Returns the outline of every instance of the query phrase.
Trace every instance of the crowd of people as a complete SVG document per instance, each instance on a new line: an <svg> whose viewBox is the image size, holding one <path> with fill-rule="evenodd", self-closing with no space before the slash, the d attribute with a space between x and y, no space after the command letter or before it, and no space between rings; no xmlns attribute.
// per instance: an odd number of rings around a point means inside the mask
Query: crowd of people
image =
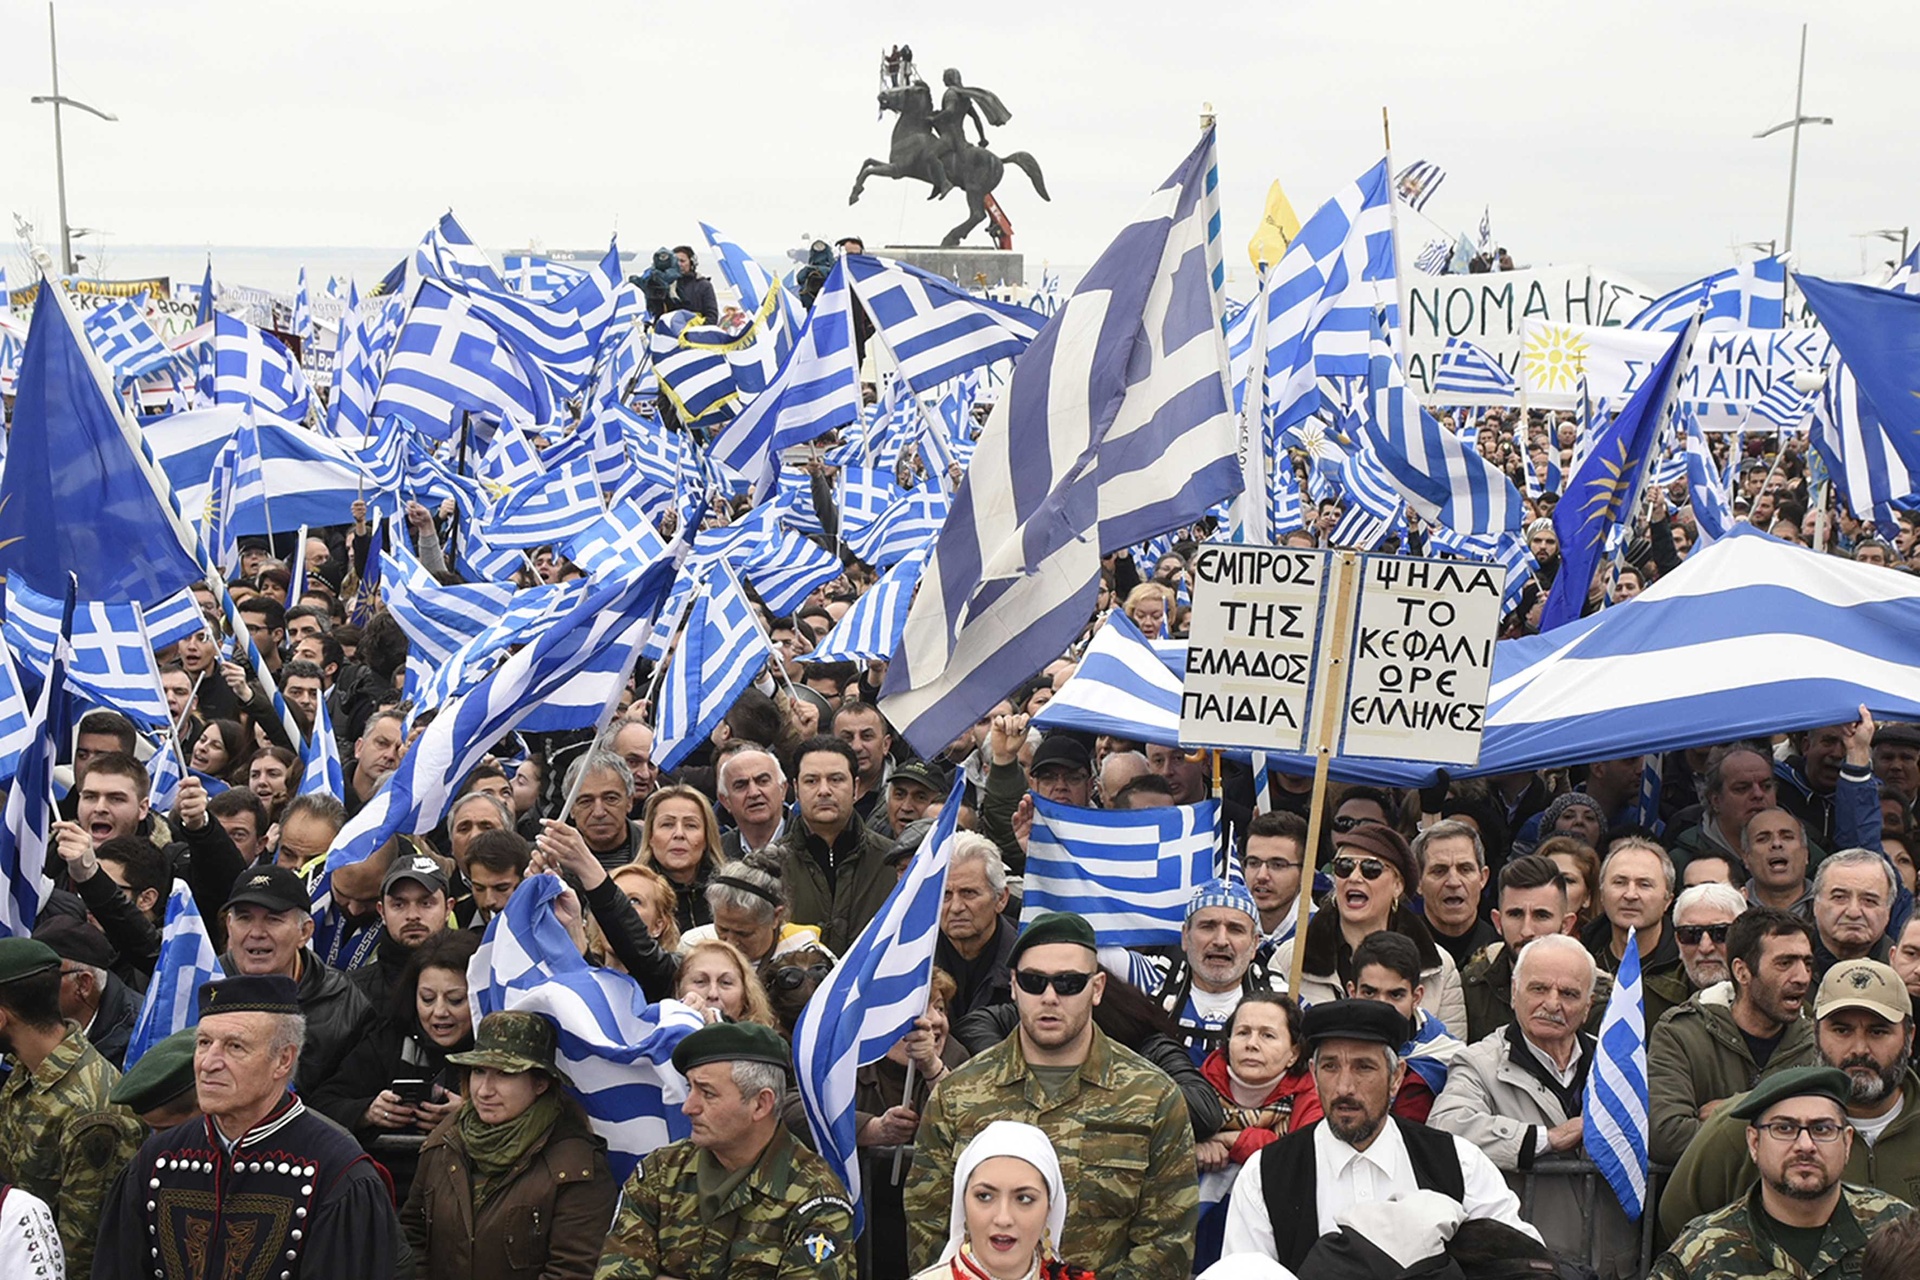
<svg viewBox="0 0 1920 1280"><path fill-rule="evenodd" d="M341 526L246 544L230 592L299 728L310 735L323 701L344 761L344 796L302 793L302 756L250 667L228 658L213 594L199 592L208 627L160 653L162 683L192 768L162 814L133 722L109 706L79 720L49 864L57 885L31 936L0 940L0 1273L8 1276L831 1277L1164 1277L1497 1272L1516 1263L1571 1275L1904 1274L1920 1228L1920 1087L1911 1065L1920 955L1911 831L1920 790L1920 725L1877 724L1864 707L1830 726L1668 753L1655 812L1641 804L1642 757L1398 789L1336 785L1317 846L1309 848L1310 781L1275 772L1263 806L1248 768L1125 737L1037 731L1030 719L1075 673L1077 653L1035 656L1036 673L933 758L916 758L877 703L886 663L808 660L875 575L858 563L789 616L760 616L777 657L676 770L656 768L652 670L642 663L610 724L595 732L513 735L467 777L436 828L327 875L325 855L426 726L404 701L408 637L360 588L371 529L359 506ZM627 974L649 1001L681 1000L706 1021L674 1051L692 1137L652 1151L621 1181L558 1052L567 1028L543 1013L476 1013L472 972L484 932L530 876L562 880L556 914L587 963ZM856 1081L865 1235L799 1104L791 1039L808 1000L875 916L947 803L960 806L925 1017ZM1073 913L1020 913L1035 797L1080 808L1155 808L1217 798L1239 869L1193 891L1175 948L1126 949ZM1584 1159L1598 1026L1628 947L1636 947L1647 1029L1653 1249ZM1771 533L1893 572L1914 569L1914 522L1891 545L1846 515L1824 527L1798 444L1737 460L1739 515ZM124 1064L178 882L193 897L221 968L198 992L199 1021ZM1116 613L1154 637L1186 634L1189 565L1201 527L1156 558L1110 555L1083 642ZM1656 493L1618 574L1602 576L1590 607L1620 603L1682 562L1696 543L1683 485ZM1570 423L1484 417L1478 447L1537 491ZM1529 633L1558 566L1550 491L1531 501L1534 577L1505 634ZM446 582L444 511L406 511L412 553ZM1329 499L1288 540L1323 546L1342 510ZM580 573L546 548L530 555L522 586ZM681 290L696 271L668 255L653 268Z"/></svg>

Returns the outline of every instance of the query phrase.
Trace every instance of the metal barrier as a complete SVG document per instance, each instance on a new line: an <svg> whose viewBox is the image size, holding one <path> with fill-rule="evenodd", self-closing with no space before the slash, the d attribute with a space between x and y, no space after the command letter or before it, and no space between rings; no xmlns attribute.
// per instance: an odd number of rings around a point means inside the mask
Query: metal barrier
<svg viewBox="0 0 1920 1280"><path fill-rule="evenodd" d="M1585 1264L1593 1258L1597 1224L1596 1206L1601 1196L1613 1196L1612 1190L1598 1166L1586 1159L1556 1156L1538 1159L1525 1173L1520 1198L1522 1217L1531 1222L1536 1189L1539 1178L1581 1178L1587 1183L1580 1198L1584 1239L1578 1260ZM1671 1170L1671 1166L1655 1164L1649 1169L1644 1209L1641 1219L1637 1274L1645 1277L1654 1261L1653 1249L1660 1181Z"/></svg>

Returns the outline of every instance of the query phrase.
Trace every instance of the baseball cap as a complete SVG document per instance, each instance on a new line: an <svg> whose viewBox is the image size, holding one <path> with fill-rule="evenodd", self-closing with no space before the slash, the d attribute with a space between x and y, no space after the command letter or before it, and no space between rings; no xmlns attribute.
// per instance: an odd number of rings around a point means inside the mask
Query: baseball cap
<svg viewBox="0 0 1920 1280"><path fill-rule="evenodd" d="M1913 1010L1911 997L1902 979L1889 965L1862 958L1843 961L1834 965L1821 981L1814 1001L1814 1015L1817 1021L1844 1009L1863 1009L1876 1014L1893 1023L1899 1023L1912 1016Z"/></svg>
<svg viewBox="0 0 1920 1280"><path fill-rule="evenodd" d="M1029 768L1030 775L1050 766L1063 765L1091 772L1092 768L1091 754L1086 746L1076 738L1068 734L1056 733L1044 738L1035 750Z"/></svg>
<svg viewBox="0 0 1920 1280"><path fill-rule="evenodd" d="M268 865L249 869L236 881L225 905L230 908L242 904L260 905L274 911L311 911L311 900L304 884L294 872L277 865Z"/></svg>
<svg viewBox="0 0 1920 1280"><path fill-rule="evenodd" d="M444 892L448 890L448 878L439 863L429 856L418 852L407 856L396 858L382 880L381 891L384 896L401 880L413 880L429 889Z"/></svg>

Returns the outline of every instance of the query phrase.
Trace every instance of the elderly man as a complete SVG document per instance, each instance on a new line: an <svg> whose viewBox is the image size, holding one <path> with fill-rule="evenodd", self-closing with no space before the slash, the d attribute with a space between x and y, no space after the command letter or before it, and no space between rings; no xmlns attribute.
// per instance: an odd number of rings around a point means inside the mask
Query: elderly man
<svg viewBox="0 0 1920 1280"><path fill-rule="evenodd" d="M913 1166L904 1194L909 1236L909 1260L915 1267L933 1264L947 1238L956 1159L969 1140L994 1119L1022 1120L1046 1131L1058 1157L1072 1208L1059 1253L1107 1280L1156 1280L1189 1274L1198 1212L1198 1183L1189 1113L1179 1091L1161 1070L1101 1032L1091 1017L1105 990L1093 927L1077 914L1045 913L1028 924L1010 955L1019 1023L1007 1038L939 1079L922 1114Z"/></svg>
<svg viewBox="0 0 1920 1280"><path fill-rule="evenodd" d="M1744 1197L1691 1223L1656 1261L1650 1275L1658 1280L1706 1280L1710 1277L1777 1275L1801 1276L1858 1275L1870 1235L1910 1212L1908 1203L1873 1188L1843 1185L1843 1174L1859 1139L1846 1111L1851 1082L1844 1071L1811 1067L1782 1073L1758 1086L1731 1113L1747 1123L1746 1147L1759 1175L1755 1188Z"/></svg>
<svg viewBox="0 0 1920 1280"><path fill-rule="evenodd" d="M1568 904L1568 895L1562 869L1548 856L1529 855L1510 860L1501 870L1496 910L1493 917L1502 938L1473 958L1462 972L1462 987L1468 1014L1463 1040L1471 1044L1510 1024L1514 1018L1511 996L1513 963L1517 953L1536 937L1572 933L1576 918ZM1594 1022L1586 1029L1596 1031L1598 1015L1612 984L1603 973L1596 993Z"/></svg>
<svg viewBox="0 0 1920 1280"><path fill-rule="evenodd" d="M1703 781L1703 804L1698 825L1681 832L1673 843L1674 854L1682 863L1702 853L1716 853L1734 860L1739 854L1741 833L1753 815L1763 809L1777 807L1777 795L1772 758L1751 746L1740 744L1717 749L1710 755Z"/></svg>
<svg viewBox="0 0 1920 1280"><path fill-rule="evenodd" d="M1411 845L1419 880L1418 891L1427 924L1436 944L1454 958L1457 967L1463 968L1476 952L1501 939L1490 923L1480 914L1480 901L1489 877L1481 836L1471 824L1455 819L1444 819L1423 830Z"/></svg>
<svg viewBox="0 0 1920 1280"><path fill-rule="evenodd" d="M308 893L296 875L276 865L252 868L236 882L226 907L229 951L218 959L228 977L282 975L295 982L304 1023L298 1066L299 1088L306 1090L335 1071L350 1050L370 1033L378 1019L366 998L342 973L321 962L308 945L314 933Z"/></svg>
<svg viewBox="0 0 1920 1280"><path fill-rule="evenodd" d="M634 861L642 846L643 824L630 818L634 779L624 759L611 751L595 748L584 753L567 771L565 783L569 794L575 794L574 803L566 818L580 833L591 853L609 873Z"/></svg>
<svg viewBox="0 0 1920 1280"><path fill-rule="evenodd" d="M1103 947L1100 952L1102 967L1152 996L1174 1019L1196 1067L1213 1051L1223 1046L1225 1025L1247 992L1274 990L1273 976L1255 957L1259 934L1258 909L1245 886L1234 880L1213 880L1197 887L1190 898L1181 932L1180 958L1149 957L1124 948Z"/></svg>
<svg viewBox="0 0 1920 1280"><path fill-rule="evenodd" d="M884 804L870 820L870 824L887 836L897 838L913 823L932 814L937 815L938 807L945 802L950 790L950 783L945 773L937 764L915 759L903 762L894 767L888 779Z"/></svg>
<svg viewBox="0 0 1920 1280"><path fill-rule="evenodd" d="M1864 849L1848 849L1827 857L1816 870L1811 911L1816 930L1814 961L1816 980L1840 960L1868 958L1885 963L1891 955L1891 943L1887 935L1892 908L1899 888L1894 869L1881 853Z"/></svg>
<svg viewBox="0 0 1920 1280"><path fill-rule="evenodd" d="M715 780L719 803L732 819L735 827L722 835L724 861L734 861L748 853L761 851L776 842L785 830L786 816L787 778L778 760L769 749L752 742L736 741L723 748L718 757Z"/></svg>
<svg viewBox="0 0 1920 1280"><path fill-rule="evenodd" d="M1406 1068L1396 1049L1407 1040L1407 1022L1393 1007L1377 1001L1350 999L1314 1005L1302 1019L1315 1085L1325 1111L1324 1118L1289 1134L1246 1162L1232 1189L1222 1254L1259 1253L1296 1272L1320 1236L1339 1230L1337 1215L1357 1204L1397 1199L1418 1190L1432 1190L1461 1203L1468 1218L1493 1218L1538 1240L1540 1234L1520 1217L1519 1201L1481 1150L1464 1139L1401 1119L1389 1110Z"/></svg>
<svg viewBox="0 0 1920 1280"><path fill-rule="evenodd" d="M120 1074L90 1045L81 1029L61 1016L62 961L44 942L22 937L0 939L0 1039L13 1068L0 1087L0 1185L15 1184L51 1207L71 1275L84 1275L92 1258L102 1198L141 1140L141 1125L130 1110L110 1104L109 1095Z"/></svg>
<svg viewBox="0 0 1920 1280"><path fill-rule="evenodd" d="M297 986L288 976L270 974L206 983L200 990L194 1066L200 1116L147 1138L106 1202L94 1275L105 1280L196 1280L211 1276L372 1277L399 1274L399 1227L386 1177L346 1131L312 1112L289 1087L298 1073L304 1026Z"/></svg>
<svg viewBox="0 0 1920 1280"><path fill-rule="evenodd" d="M1740 855L1749 875L1745 895L1749 903L1802 913L1810 910L1814 890L1806 875L1809 857L1803 821L1783 808L1769 807L1754 813L1740 833Z"/></svg>
<svg viewBox="0 0 1920 1280"><path fill-rule="evenodd" d="M1731 981L1706 987L1662 1018L1650 1033L1648 1049L1652 1159L1665 1165L1677 1162L1706 1119L1730 1097L1748 1090L1768 1074L1817 1062L1813 1024L1800 1016L1812 980L1812 930L1799 916L1765 907L1752 907L1723 927Z"/></svg>
<svg viewBox="0 0 1920 1280"><path fill-rule="evenodd" d="M1602 862L1597 890L1600 913L1581 937L1604 972L1615 974L1630 936L1637 936L1647 1021L1654 1024L1667 1009L1685 1001L1691 993L1677 944L1664 918L1675 893L1677 876L1674 864L1660 845L1636 836L1617 841Z"/></svg>
<svg viewBox="0 0 1920 1280"><path fill-rule="evenodd" d="M673 1065L688 1078L688 1097L681 1107L691 1122L691 1137L652 1152L627 1181L596 1275L599 1280L653 1280L664 1275L689 1280L764 1280L803 1275L842 1280L855 1274L852 1210L831 1168L791 1136L781 1121L790 1068L788 1047L775 1031L749 1022L710 1025L684 1038L674 1050Z"/></svg>
<svg viewBox="0 0 1920 1280"><path fill-rule="evenodd" d="M110 969L117 958L105 934L84 918L43 912L31 936L53 948L61 960L60 1006L63 1019L81 1027L88 1040L116 1070L120 1069L143 998Z"/></svg>
<svg viewBox="0 0 1920 1280"><path fill-rule="evenodd" d="M1429 1116L1429 1125L1472 1141L1502 1171L1517 1191L1538 1160L1565 1153L1579 1155L1584 1133L1582 1111L1587 1078L1593 1064L1595 1039L1581 1030L1589 1015L1598 970L1590 954L1573 938L1557 934L1535 940L1520 953L1512 985L1517 1021L1455 1055L1447 1083ZM1639 1235L1610 1196L1589 1205L1580 1180L1548 1177L1537 1184L1528 1215L1550 1248L1579 1256L1586 1251L1586 1217L1597 1213L1590 1262L1603 1278L1636 1275Z"/></svg>
<svg viewBox="0 0 1920 1280"><path fill-rule="evenodd" d="M886 901L898 877L885 863L893 842L868 827L855 809L854 792L858 763L856 751L838 736L818 735L802 743L796 755L796 785L800 814L775 846L783 859L783 877L792 900L792 922L819 927L828 949L842 955Z"/></svg>
<svg viewBox="0 0 1920 1280"><path fill-rule="evenodd" d="M1019 930L1004 914L1011 899L1007 871L995 843L973 832L957 834L945 884L939 936L936 942L934 964L955 979L956 992L947 1009L950 1021L957 1023L965 1014L1011 1001L1010 957Z"/></svg>
<svg viewBox="0 0 1920 1280"><path fill-rule="evenodd" d="M1730 923L1749 906L1737 891L1724 884L1707 884L1684 889L1676 899L1673 913L1674 935L1681 959L1681 967L1688 983L1696 992L1726 981L1729 973L1726 944Z"/></svg>
<svg viewBox="0 0 1920 1280"><path fill-rule="evenodd" d="M1910 1069L1913 1039L1913 1003L1896 973L1890 967L1867 959L1837 964L1819 984L1814 1003L1816 1045L1821 1064L1843 1068L1852 1079L1845 1112L1857 1136L1844 1170L1845 1180L1900 1196L1920 1195L1920 1080ZM1660 1225L1665 1235L1674 1237L1695 1217L1733 1203L1752 1187L1758 1175L1744 1136L1745 1125L1732 1114L1732 1100L1707 1119L1670 1175L1660 1201Z"/></svg>

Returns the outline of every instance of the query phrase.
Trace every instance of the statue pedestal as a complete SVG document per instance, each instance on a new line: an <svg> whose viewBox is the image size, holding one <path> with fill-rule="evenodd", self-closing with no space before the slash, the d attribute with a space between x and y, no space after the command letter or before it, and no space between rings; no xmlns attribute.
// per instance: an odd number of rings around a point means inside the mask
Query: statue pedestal
<svg viewBox="0 0 1920 1280"><path fill-rule="evenodd" d="M948 280L956 280L965 288L997 288L1003 285L1024 287L1024 255L1017 251L1006 251L990 248L948 248L933 246L883 246L876 251L879 256L893 258Z"/></svg>

